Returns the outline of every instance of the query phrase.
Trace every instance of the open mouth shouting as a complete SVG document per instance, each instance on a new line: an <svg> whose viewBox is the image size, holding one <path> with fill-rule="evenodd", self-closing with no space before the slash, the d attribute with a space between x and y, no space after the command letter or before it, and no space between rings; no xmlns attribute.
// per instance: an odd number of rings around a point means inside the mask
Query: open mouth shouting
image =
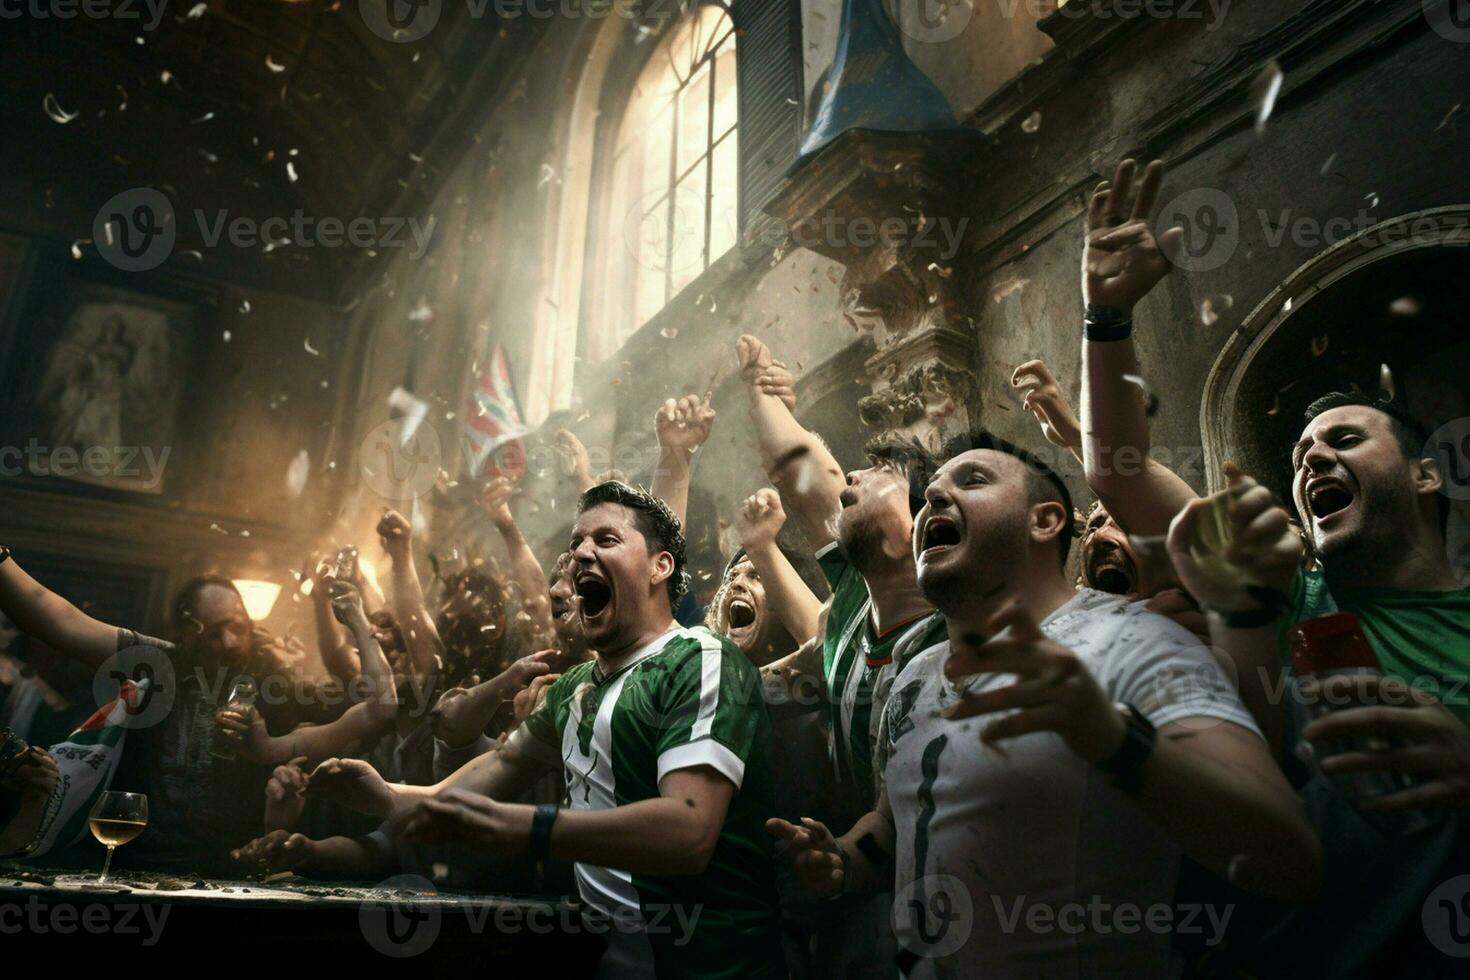
<svg viewBox="0 0 1470 980"><path fill-rule="evenodd" d="M578 574L574 584L575 591L580 600L580 613L584 626L593 626L610 617L613 606L613 590L609 583L593 572L583 571Z"/></svg>
<svg viewBox="0 0 1470 980"><path fill-rule="evenodd" d="M747 642L759 632L760 607L755 598L743 590L732 590L725 599L724 618L727 634L744 650Z"/></svg>
<svg viewBox="0 0 1470 980"><path fill-rule="evenodd" d="M1304 492L1304 498L1314 526L1322 527L1343 514L1351 508L1355 499L1352 491L1342 480L1328 475L1311 479L1307 482Z"/></svg>
<svg viewBox="0 0 1470 980"><path fill-rule="evenodd" d="M927 560L938 556L944 552L963 543L959 527L951 518L941 515L930 516L925 522L920 543L920 557Z"/></svg>
<svg viewBox="0 0 1470 980"><path fill-rule="evenodd" d="M1091 542L1085 557L1086 578L1090 586L1101 591L1116 595L1130 595L1137 590L1137 572L1131 556L1120 546L1110 541Z"/></svg>

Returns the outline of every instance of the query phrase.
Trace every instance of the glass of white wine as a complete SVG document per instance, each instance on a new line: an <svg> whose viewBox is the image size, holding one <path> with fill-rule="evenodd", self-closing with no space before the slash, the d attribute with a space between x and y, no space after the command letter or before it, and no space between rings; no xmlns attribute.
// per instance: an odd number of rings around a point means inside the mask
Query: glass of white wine
<svg viewBox="0 0 1470 980"><path fill-rule="evenodd" d="M89 821L91 832L98 841L107 847L107 856L98 882L102 883L108 880L113 852L117 847L134 839L142 833L148 822L148 810L147 799L144 794L113 791L106 791L100 795L90 814Z"/></svg>

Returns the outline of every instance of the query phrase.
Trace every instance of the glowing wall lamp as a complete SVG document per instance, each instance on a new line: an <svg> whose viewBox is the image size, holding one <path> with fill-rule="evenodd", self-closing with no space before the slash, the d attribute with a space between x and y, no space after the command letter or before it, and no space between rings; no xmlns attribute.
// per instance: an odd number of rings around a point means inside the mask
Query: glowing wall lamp
<svg viewBox="0 0 1470 980"><path fill-rule="evenodd" d="M240 593L248 614L253 621L260 622L269 616L283 588L279 584L264 580L240 578L232 581Z"/></svg>

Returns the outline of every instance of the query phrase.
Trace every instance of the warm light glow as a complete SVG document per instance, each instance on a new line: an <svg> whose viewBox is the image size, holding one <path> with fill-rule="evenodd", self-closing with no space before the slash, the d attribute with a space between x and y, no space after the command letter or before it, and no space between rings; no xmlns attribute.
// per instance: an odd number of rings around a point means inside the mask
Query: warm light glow
<svg viewBox="0 0 1470 980"><path fill-rule="evenodd" d="M369 559L359 556L358 563L358 567L361 574L366 583L371 587L371 589L381 595L382 590L377 577L375 567Z"/></svg>
<svg viewBox="0 0 1470 980"><path fill-rule="evenodd" d="M261 621L269 616L278 598L282 588L279 584L263 580L245 579L236 579L232 582L240 593L248 615L254 621Z"/></svg>

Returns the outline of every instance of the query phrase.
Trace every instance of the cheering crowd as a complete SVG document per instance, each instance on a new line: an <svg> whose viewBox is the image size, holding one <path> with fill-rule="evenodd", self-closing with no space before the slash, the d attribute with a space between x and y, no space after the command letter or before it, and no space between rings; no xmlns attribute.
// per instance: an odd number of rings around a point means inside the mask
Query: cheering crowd
<svg viewBox="0 0 1470 980"><path fill-rule="evenodd" d="M1226 464L1221 492L1205 497L1151 456L1142 366L1131 338L1133 308L1169 271L1178 228L1155 240L1150 221L1163 166L1125 161L1090 199L1084 256L1080 419L1044 362L1020 364L1013 379L1048 443L1077 455L1097 503L1081 510L1043 455L981 431L955 437L939 451L895 440L870 446L867 466L845 473L820 437L797 421L793 376L760 339L742 336L736 350L767 487L729 515L741 541L705 609L690 599L684 529L693 456L716 422L706 399L669 399L654 421L662 456L649 490L592 475L574 435L559 434L581 496L567 549L543 566L512 515L513 483L497 478L481 499L508 557L421 585L408 520L388 510L376 530L391 568L384 597L349 562L322 558L309 578L323 677L300 678L301 650L254 625L230 580L206 575L185 585L170 607L171 636L157 640L98 622L30 580L13 555L0 562L0 611L59 664L95 668L121 649L148 648L169 659L176 685L166 717L132 733L111 785L148 793L152 817L129 862L239 876L280 872L363 881L416 872L448 888L579 896L586 914L611 920L600 975L616 977L1069 977L1456 975L1420 922L1427 896L1470 866L1461 818L1470 807L1470 598L1446 557L1447 496L1423 426L1394 401L1338 392L1313 402L1294 445L1279 447L1293 493L1284 505L1254 476ZM0 853L25 853L58 789L58 763L33 729L27 754L3 772ZM292 698L227 698L209 679L293 677Z"/></svg>

